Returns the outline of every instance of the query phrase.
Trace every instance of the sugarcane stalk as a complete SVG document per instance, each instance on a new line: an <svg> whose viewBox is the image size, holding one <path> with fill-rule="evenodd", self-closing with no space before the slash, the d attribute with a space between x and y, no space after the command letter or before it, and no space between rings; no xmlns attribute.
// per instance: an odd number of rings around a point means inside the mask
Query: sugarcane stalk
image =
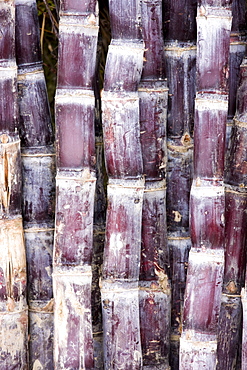
<svg viewBox="0 0 247 370"><path fill-rule="evenodd" d="M52 256L54 232L54 215L55 175L55 157L50 112L41 57L39 28L36 1L16 0L16 42L18 73L18 98L20 118L20 127L23 181L22 196L22 204L27 260L28 282L29 330L29 362L32 369L38 366L48 369L53 369L53 303L52 280Z"/></svg>
<svg viewBox="0 0 247 370"><path fill-rule="evenodd" d="M106 369L141 369L142 359L140 340L139 307L138 292L138 281L140 261L141 225L141 214L143 198L143 180L126 180L121 186L117 180L108 184L108 202L106 226L106 240L105 245L101 289L103 316L104 364Z"/></svg>
<svg viewBox="0 0 247 370"><path fill-rule="evenodd" d="M166 135L167 101L168 96L167 81L165 80L164 45L162 29L162 1L144 0L141 4L142 32L145 46L144 62L141 80L138 91L140 102L140 117L141 143L143 163L143 171L145 175L145 185L142 216L142 240L139 291L140 323L143 364L143 369L169 369L170 304L170 285L168 277L168 259L166 225L166 204L165 200L166 184L165 180L167 155L166 150Z"/></svg>
<svg viewBox="0 0 247 370"><path fill-rule="evenodd" d="M1 251L0 265L1 283L0 311L1 321L0 351L1 361L1 367L4 369L28 369L28 313L26 299L26 258L24 241L23 224L21 208L21 197L22 185L21 170L20 141L18 133L18 126L19 122L17 100L17 70L15 56L15 1L0 1L1 25L0 54L0 113L0 210L0 229Z"/></svg>
<svg viewBox="0 0 247 370"><path fill-rule="evenodd" d="M226 135L226 147L228 147L229 140L231 136L231 131L233 124L233 119L235 115L236 107L236 98L237 90L239 85L240 73L240 65L242 62L246 49L246 0L233 0L232 5L232 17L233 15L230 42L230 46L229 69L229 102L228 115Z"/></svg>
<svg viewBox="0 0 247 370"><path fill-rule="evenodd" d="M95 181L94 105L93 80L95 71L97 38L98 32L96 6L96 0L91 2L71 0L65 0L60 3L59 45L58 64L58 78L55 102L56 127L57 166L56 189L56 215L53 262L53 275L55 307L54 312L54 369L79 368L92 369L94 365L91 304L93 234L93 224Z"/></svg>
<svg viewBox="0 0 247 370"><path fill-rule="evenodd" d="M197 369L202 368L213 369L216 365L217 331L222 289L224 262L224 237L225 195L223 183L225 138L228 104L228 65L231 23L231 4L219 1L198 1L197 24L197 93L195 101L194 160L194 176L191 190L190 207L191 216L190 223L192 247L189 256L183 317L183 330L180 342L180 369Z"/></svg>
<svg viewBox="0 0 247 370"><path fill-rule="evenodd" d="M141 335L144 369L170 369L169 364L170 319L170 302L171 290L167 272L168 256L167 250L166 229L163 228L166 223L165 190L165 183L161 181L156 181L149 184L147 181L145 185L142 218L142 244L141 263L139 288L140 322Z"/></svg>
<svg viewBox="0 0 247 370"><path fill-rule="evenodd" d="M235 310L240 312L235 320L234 313L231 319L226 321L231 324L229 331L228 341L222 339L220 343L224 345L223 349L230 346L236 350L240 342L241 328L243 328L242 341L242 369L245 369L247 365L246 346L246 282L245 274L246 264L246 208L247 204L246 191L246 128L247 116L246 93L246 84L247 60L245 56L240 67L240 83L237 96L236 113L230 141L228 157L229 165L226 173L227 193L228 197L225 199L228 203L229 223L229 231L226 235L227 239L226 250L225 277L223 294L225 293L228 305L237 300L237 306ZM225 360L219 357L219 361L224 362L232 369L236 360L236 355L231 351ZM242 307L240 300L241 288L242 290ZM241 307L243 311L243 325L241 315ZM242 288L245 282L245 289Z"/></svg>
<svg viewBox="0 0 247 370"><path fill-rule="evenodd" d="M246 118L246 81L247 61L245 58L240 67L240 83L236 103L237 108L229 144L229 149L227 153L225 175L226 190L225 237L225 263L222 300L219 321L218 346L217 349L217 369L233 369L240 368L241 358L242 313L241 295L241 290L244 286L246 263L246 224L247 220L246 215L247 200L246 185L246 128L245 124Z"/></svg>
<svg viewBox="0 0 247 370"><path fill-rule="evenodd" d="M189 200L193 169L192 159L193 155L193 135L196 61L196 1L175 1L165 0L163 3L164 23L165 57L167 76L169 89L168 102L167 143L168 152L167 175L167 218L168 246L170 250L171 281L172 285L171 334L171 346L170 363L172 369L177 369L179 365L179 342L182 326L182 314L188 257L189 250L191 246L189 227Z"/></svg>
<svg viewBox="0 0 247 370"><path fill-rule="evenodd" d="M140 32L140 6L139 1L133 0L116 2L112 0L109 5L112 39L108 52L105 69L104 88L102 96L102 116L106 169L109 177L107 189L108 200L106 226L106 232L101 289L103 320L104 365L106 369L142 369L142 358L140 332L138 286L141 248L141 227L143 196L144 188L142 155L140 139L139 108L139 99L137 90L142 71L144 47Z"/></svg>

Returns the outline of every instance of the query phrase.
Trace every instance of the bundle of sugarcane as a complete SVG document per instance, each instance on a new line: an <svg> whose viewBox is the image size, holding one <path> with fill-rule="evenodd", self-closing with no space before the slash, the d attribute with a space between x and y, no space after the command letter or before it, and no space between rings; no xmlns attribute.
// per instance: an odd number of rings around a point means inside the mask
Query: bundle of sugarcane
<svg viewBox="0 0 247 370"><path fill-rule="evenodd" d="M247 172L246 163L247 153L246 149L247 139L247 134L246 121L247 116L246 95L246 85L247 59L244 59L240 73L241 79L237 99L237 109L229 145L229 149L226 159L225 179L226 187L225 200L226 204L225 223L225 265L223 285L223 291L220 315L219 320L219 332L217 353L218 357L217 370L226 369L236 369L237 359L240 352L242 320L242 312L240 292L244 285L246 262L246 237L247 217L246 213L247 201L247 195L246 191L247 181Z"/></svg>
<svg viewBox="0 0 247 370"><path fill-rule="evenodd" d="M0 1L0 23L1 27L0 50L0 164L0 235L1 247L0 270L1 281L0 288L0 314L1 324L0 347L1 369L28 369L28 355L27 351L28 335L28 313L26 301L26 260L21 209L21 193L22 189L21 174L20 142L18 134L17 78L17 70L15 58L15 4L14 0Z"/></svg>
<svg viewBox="0 0 247 370"><path fill-rule="evenodd" d="M54 225L55 165L55 159L50 112L41 58L39 28L36 0L16 0L16 49L17 53L20 124L23 178L22 203L27 258L28 284L29 326L29 362L31 367L41 366L46 369L53 369L53 308L52 275L52 258Z"/></svg>
<svg viewBox="0 0 247 370"><path fill-rule="evenodd" d="M92 271L91 267L93 236L93 220L95 185L95 173L94 112L95 106L93 88L93 81L95 70L98 28L97 24L96 1L64 0L60 3L59 43L58 66L58 78L55 105L57 158L55 239L53 262L53 287L55 304L54 309L54 365L56 369L77 368L93 369L94 364L91 310L91 291Z"/></svg>
<svg viewBox="0 0 247 370"><path fill-rule="evenodd" d="M164 0L164 29L166 70L169 88L168 105L168 126L167 130L168 144L167 189L167 219L168 241L170 252L171 280L172 284L171 337L171 368L177 369L179 358L179 342L182 326L182 312L186 278L186 274L189 250L191 245L189 229L189 199L192 177L193 137L192 139L194 114L196 58L196 0L176 1Z"/></svg>
<svg viewBox="0 0 247 370"><path fill-rule="evenodd" d="M189 257L183 317L183 330L180 342L180 369L213 369L216 365L217 331L221 297L224 263L224 230L225 198L223 182L224 166L225 136L228 106L228 98L227 79L229 71L228 65L231 23L231 1L207 0L198 1L197 26L197 93L195 104L194 153L194 175L191 193L190 206L191 218L190 222L192 246Z"/></svg>
<svg viewBox="0 0 247 370"><path fill-rule="evenodd" d="M138 91L140 100L140 123L143 164L143 171L145 175L145 185L142 218L142 240L139 301L140 309L140 323L143 363L143 369L169 369L170 311L170 288L168 280L167 268L169 263L168 259L166 225L166 205L165 201L166 191L165 183L166 159L166 134L167 100L168 90L166 81L164 77L164 46L162 30L162 0L143 0L141 4L142 30L145 47L144 62L142 76Z"/></svg>
<svg viewBox="0 0 247 370"><path fill-rule="evenodd" d="M105 152L106 167L109 178L107 189L108 201L106 225L106 237L104 255L102 285L101 289L103 313L104 364L106 369L140 369L142 364L140 333L138 287L141 247L141 225L144 182L142 178L143 168L140 138L138 84L142 73L144 47L140 34L140 5L138 0L118 1L111 0L109 4L112 38L108 52L105 71L104 90L102 96L102 116Z"/></svg>
<svg viewBox="0 0 247 370"><path fill-rule="evenodd" d="M229 70L229 99L228 116L226 136L226 148L228 145L229 139L231 135L231 131L233 123L233 118L235 114L236 108L236 98L237 90L239 85L240 65L243 59L245 53L246 47L246 0L233 0L232 5L232 24L230 40L230 47Z"/></svg>

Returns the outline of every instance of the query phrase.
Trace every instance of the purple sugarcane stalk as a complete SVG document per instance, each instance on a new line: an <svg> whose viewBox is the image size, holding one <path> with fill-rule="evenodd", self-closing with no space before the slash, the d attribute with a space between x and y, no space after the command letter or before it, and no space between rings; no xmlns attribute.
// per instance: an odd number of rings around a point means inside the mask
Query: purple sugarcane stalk
<svg viewBox="0 0 247 370"><path fill-rule="evenodd" d="M119 1L111 0L109 4L112 38L108 52L105 71L104 90L102 96L102 117L106 168L109 178L107 190L108 200L106 227L106 233L101 290L103 317L103 330L104 364L106 369L125 370L142 369L142 357L140 331L138 286L141 249L141 228L143 195L144 189L142 152L140 138L139 107L138 86L142 72L144 47L140 32L140 3L136 0Z"/></svg>
<svg viewBox="0 0 247 370"><path fill-rule="evenodd" d="M55 236L53 262L53 287L55 304L54 311L54 365L55 369L79 368L92 369L94 364L91 305L93 229L94 198L95 190L95 164L94 119L95 100L93 90L93 80L95 72L96 54L98 31L96 7L96 1L64 0L60 2L58 77L55 105L57 161L56 194L56 211Z"/></svg>
<svg viewBox="0 0 247 370"><path fill-rule="evenodd" d="M18 72L18 98L20 117L20 128L22 159L23 185L22 192L23 198L22 203L27 261L28 282L29 330L29 362L31 367L40 366L47 369L53 369L53 302L52 279L52 256L54 233L55 177L55 157L50 113L45 80L42 64L40 45L40 35L36 1L16 0L16 45Z"/></svg>
<svg viewBox="0 0 247 370"><path fill-rule="evenodd" d="M242 340L242 369L247 368L247 358L246 345L247 341L246 318L246 266L242 265L246 262L246 209L247 205L246 190L247 179L246 174L246 147L247 129L246 125L247 121L247 96L246 92L247 82L247 60L245 56L240 67L240 84L237 96L236 113L234 119L234 124L229 148L230 148L229 156L230 160L227 174L227 178L229 186L229 201L235 202L231 208L231 211L234 216L230 222L229 229L232 227L232 235L229 239L229 250L228 255L230 254L226 268L227 277L226 284L227 294L232 293L238 297L245 280L245 286L242 292L243 327ZM233 248L233 239L236 243L236 248ZM233 288L233 292L229 292L229 288ZM229 267L234 263L234 268Z"/></svg>
<svg viewBox="0 0 247 370"><path fill-rule="evenodd" d="M22 184L20 142L18 133L19 123L17 99L17 69L15 57L15 1L0 1L1 27L0 50L0 240L1 246L0 269L1 282L0 287L0 312L1 326L0 347L1 369L17 369L28 370L28 312L26 300L26 258L21 203Z"/></svg>
<svg viewBox="0 0 247 370"><path fill-rule="evenodd" d="M190 199L190 210L191 214L190 223L192 246L189 257L183 317L183 330L180 342L180 370L205 368L210 369L215 368L216 362L217 335L218 319L220 309L224 262L225 196L223 183L224 167L225 138L228 104L228 68L231 22L231 3L223 1L210 1L204 0L198 2L197 23L197 93L195 101L194 156L194 174Z"/></svg>
<svg viewBox="0 0 247 370"><path fill-rule="evenodd" d="M228 143L231 135L231 131L233 124L233 119L235 115L236 109L236 100L237 90L239 85L240 73L240 65L242 61L246 51L246 20L247 22L246 14L246 0L233 0L232 5L232 24L230 40L230 46L229 69L229 101L228 114L226 134L226 147L228 147Z"/></svg>
<svg viewBox="0 0 247 370"><path fill-rule="evenodd" d="M163 4L165 51L166 70L169 88L168 103L167 144L168 152L167 175L167 219L168 245L170 252L171 282L172 288L170 361L171 369L177 369L179 365L179 343L182 327L182 316L188 256L191 245L189 226L189 199L193 173L193 139L195 86L196 63L196 7L197 1L192 0L180 1L164 0Z"/></svg>
<svg viewBox="0 0 247 370"><path fill-rule="evenodd" d="M145 176L145 185L142 216L142 236L141 263L139 287L140 324L143 361L143 369L169 369L170 314L170 283L168 277L168 267L169 261L167 245L166 220L166 180L165 182L167 156L166 141L167 101L168 95L167 82L165 78L164 45L162 29L162 0L143 0L141 4L142 31L145 47L143 71L138 91L140 100L140 122L143 169Z"/></svg>

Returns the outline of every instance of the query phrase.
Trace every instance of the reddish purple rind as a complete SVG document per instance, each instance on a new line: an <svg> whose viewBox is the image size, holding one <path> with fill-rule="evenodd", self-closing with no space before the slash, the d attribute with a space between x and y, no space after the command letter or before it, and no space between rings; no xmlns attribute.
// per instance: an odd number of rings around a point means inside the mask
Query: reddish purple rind
<svg viewBox="0 0 247 370"><path fill-rule="evenodd" d="M59 31L59 40L58 63L58 73L57 88L61 89L68 88L82 88L92 90L93 86L93 81L95 73L96 57L97 41L98 29L95 25L89 26L64 24L62 22Z"/></svg>
<svg viewBox="0 0 247 370"><path fill-rule="evenodd" d="M246 4L245 0L233 0L232 7L232 15L233 17L232 22L232 26L230 40L230 46L229 69L229 99L228 118L230 121L234 117L236 110L236 100L237 90L239 86L240 74L240 66L246 51L246 27L247 13Z"/></svg>
<svg viewBox="0 0 247 370"><path fill-rule="evenodd" d="M192 49L183 51L183 46L181 43L180 48L181 54L176 53L176 51L169 52L169 49L165 51L167 76L169 83L168 108L168 114L167 133L169 137L181 138L186 131L190 134L192 134L194 121L194 106L195 90L196 54L194 44L189 45ZM176 44L173 45L176 49Z"/></svg>
<svg viewBox="0 0 247 370"><path fill-rule="evenodd" d="M104 82L104 91L136 91L138 87L141 77L143 62L144 44L139 40L127 42L128 41L123 42L122 40L112 40L110 45L108 51L105 69Z"/></svg>
<svg viewBox="0 0 247 370"><path fill-rule="evenodd" d="M238 44L236 45L238 46L234 45L235 44L230 45L229 67L229 102L228 115L228 119L233 119L234 116L236 111L236 100L237 90L239 86L240 76L240 66L244 56L246 48L246 44L245 46L243 42Z"/></svg>
<svg viewBox="0 0 247 370"><path fill-rule="evenodd" d="M240 121L246 122L247 120L247 96L246 92L247 82L247 65L246 60L245 58L240 68L240 81L238 90L237 95L237 101L236 114L235 118Z"/></svg>
<svg viewBox="0 0 247 370"><path fill-rule="evenodd" d="M165 187L164 189L149 191L144 191L144 195L142 217L142 245L141 254L140 281L154 281L159 279L157 272L161 271L166 272L169 264L169 252L167 246L166 220L165 193Z"/></svg>
<svg viewBox="0 0 247 370"><path fill-rule="evenodd" d="M104 350L104 361L105 369L120 370L142 370L142 358L141 349L139 311L139 303L137 282L135 283L125 282L115 288L115 284L110 282L105 282L103 286L102 293L103 322Z"/></svg>
<svg viewBox="0 0 247 370"><path fill-rule="evenodd" d="M95 12L96 5L97 1L95 0L83 0L85 1L77 0L61 0L60 3L60 12L84 13L89 12L87 13Z"/></svg>
<svg viewBox="0 0 247 370"><path fill-rule="evenodd" d="M106 230L103 271L102 274L104 279L128 279L138 281L139 277L141 242L141 217L143 192L143 188L133 188L109 187L108 185L108 201L106 225Z"/></svg>
<svg viewBox="0 0 247 370"><path fill-rule="evenodd" d="M199 15L197 18L197 48L198 52L197 65L197 91L218 91L225 93L228 89L228 80L229 68L228 64L229 54L231 22L230 12L223 12L222 17L218 18L214 13L218 14L216 6L224 6L219 0L219 4L215 4L215 1L205 1L211 4L215 7L207 7L205 11L207 12L207 17L204 16L203 9L198 8L199 10ZM220 15L221 9L220 7L218 10ZM204 1L201 1L202 5L204 5ZM211 47L207 47L210 43Z"/></svg>
<svg viewBox="0 0 247 370"><path fill-rule="evenodd" d="M194 0L190 0L182 1L178 0L174 1L170 0L163 1L164 27L164 34L165 40L177 40L183 42L192 41L196 39L196 9L197 2Z"/></svg>
<svg viewBox="0 0 247 370"><path fill-rule="evenodd" d="M141 19L140 6L140 2L136 0L121 0L116 2L115 0L110 0L109 3L111 30L111 34L113 39L132 39L132 40L141 38L141 34L140 23Z"/></svg>
<svg viewBox="0 0 247 370"><path fill-rule="evenodd" d="M15 1L13 0L7 1L2 1L0 7L0 24L2 25L1 29L0 48L0 65L8 64L9 61L14 61L15 59L15 5Z"/></svg>
<svg viewBox="0 0 247 370"><path fill-rule="evenodd" d="M165 78L164 53L164 46L162 26L162 0L155 0L149 1L145 0L141 2L142 25L143 38L145 46L144 61L142 76L142 79Z"/></svg>
<svg viewBox="0 0 247 370"><path fill-rule="evenodd" d="M52 288L52 261L53 239L54 230L45 230L37 232L27 229L25 233L26 256L27 258L27 295L29 301L43 301L51 299L53 295Z"/></svg>
<svg viewBox="0 0 247 370"><path fill-rule="evenodd" d="M143 172L143 165L140 140L139 111L139 100L137 94L133 93L133 95L129 97L125 95L116 95L105 92L102 98L102 107L103 113L102 118L103 122L104 144L106 167L108 175L113 178L118 178L139 177Z"/></svg>
<svg viewBox="0 0 247 370"><path fill-rule="evenodd" d="M168 152L167 175L167 223L168 233L178 232L180 236L188 236L189 231L189 207L190 191L192 182L193 168L193 164L192 160L193 154L193 148L190 144L188 148L180 143L177 143L181 145L172 146L173 141L168 140ZM182 151L176 150L176 147L181 150Z"/></svg>
<svg viewBox="0 0 247 370"><path fill-rule="evenodd" d="M247 364L247 320L246 322L247 314L247 304L246 297L242 297L243 315L243 323L242 342L242 369L246 368Z"/></svg>
<svg viewBox="0 0 247 370"><path fill-rule="evenodd" d="M155 281L146 286L141 287L139 293L140 321L141 341L142 345L143 363L144 366L153 366L154 369L159 367L163 369L165 365L168 367L170 326L170 296L161 290L159 285Z"/></svg>
<svg viewBox="0 0 247 370"><path fill-rule="evenodd" d="M54 367L56 370L63 369L77 369L81 368L89 370L94 368L93 349L92 327L91 322L91 284L87 277L84 277L83 274L73 275L73 269L70 269L70 275L57 274L56 269L53 275L55 304L54 317Z"/></svg>
<svg viewBox="0 0 247 370"><path fill-rule="evenodd" d="M157 81L155 80L149 82L142 80L139 86L140 112L140 128L141 136L140 134L143 162L143 171L146 176L146 179L157 179L165 177L166 169L166 132L166 124L165 126L167 111L167 105L166 84L164 80Z"/></svg>
<svg viewBox="0 0 247 370"><path fill-rule="evenodd" d="M225 177L225 181L227 184L243 188L247 186L247 153L246 149L247 143L247 126L240 126L236 124L233 126L230 140L229 145L229 150L227 154L226 166Z"/></svg>
<svg viewBox="0 0 247 370"><path fill-rule="evenodd" d="M196 249L201 250L201 248L222 249L224 245L224 226L225 198L224 193L221 191L212 195L204 196L199 193L197 195L193 190L193 186L196 190L196 185L194 181L192 188L190 202L190 211L191 215L190 224L191 236L192 244Z"/></svg>
<svg viewBox="0 0 247 370"><path fill-rule="evenodd" d="M18 66L26 64L41 63L40 37L39 22L38 17L36 1L34 0L30 5L30 1L26 0L21 2L16 0L16 30L15 28L16 36L16 54L17 62Z"/></svg>
<svg viewBox="0 0 247 370"><path fill-rule="evenodd" d="M231 191L226 191L226 211L225 216L226 220L225 235L225 261L224 284L224 292L230 294L240 294L241 290L244 285L246 262L246 240L247 218L246 210L247 206L247 194Z"/></svg>
<svg viewBox="0 0 247 370"><path fill-rule="evenodd" d="M49 104L47 94L47 92L43 70L38 68L33 70L31 68L27 70L19 70L18 87L18 95L20 126L21 145L26 148L29 147L52 145L53 141L53 135L51 121ZM36 72L31 75L25 75L25 72Z"/></svg>
<svg viewBox="0 0 247 370"><path fill-rule="evenodd" d="M229 369L234 369L238 368L237 363L240 347L241 349L242 315L242 310L241 299L238 295L238 297L224 295L222 300L219 321L218 343L217 348L217 363L216 370Z"/></svg>
<svg viewBox="0 0 247 370"><path fill-rule="evenodd" d="M195 119L194 140L195 144L194 151L194 178L199 177L213 179L211 178L222 180L224 172L225 135L226 130L227 110L227 104L217 107L217 103L212 101L207 103L207 99L199 100L195 107ZM209 109L199 108L204 105L204 104L208 104L208 108ZM202 97L198 94L198 98Z"/></svg>
<svg viewBox="0 0 247 370"><path fill-rule="evenodd" d="M18 123L17 121L18 117L17 95L16 76L17 71L13 65L13 69L8 70L6 67L6 73L7 71L6 77L4 76L5 72L3 68L0 72L0 75L4 77L0 79L0 130L1 134L6 134L10 135L13 139L18 138L16 131Z"/></svg>
<svg viewBox="0 0 247 370"><path fill-rule="evenodd" d="M95 114L94 99L93 95L85 96L82 95L74 96L74 99L61 95L57 91L56 102L56 136L57 158L57 165L59 169L78 169L89 168L93 169L95 165L95 151L94 128L94 118Z"/></svg>
<svg viewBox="0 0 247 370"><path fill-rule="evenodd" d="M22 206L24 226L28 228L33 227L54 227L55 199L55 156L53 147L47 147L49 153L46 153L46 150L41 151L39 147L36 151L24 150L22 152L22 172L23 178L22 201ZM36 157L35 154L39 154Z"/></svg>
<svg viewBox="0 0 247 370"><path fill-rule="evenodd" d="M206 252L197 252L193 249L193 256L191 249L189 260L184 304L183 319L183 331L190 330L200 333L217 334L218 320L220 309L222 285L223 273L223 254L220 258L216 255L211 254L209 261L207 258Z"/></svg>
<svg viewBox="0 0 247 370"><path fill-rule="evenodd" d="M62 179L57 178L56 203L56 225L54 245L54 256L53 263L56 267L57 265L68 266L74 266L87 264L91 265L92 255L93 229L93 209L94 199L95 183L94 179L84 182L79 179L71 179L66 178Z"/></svg>

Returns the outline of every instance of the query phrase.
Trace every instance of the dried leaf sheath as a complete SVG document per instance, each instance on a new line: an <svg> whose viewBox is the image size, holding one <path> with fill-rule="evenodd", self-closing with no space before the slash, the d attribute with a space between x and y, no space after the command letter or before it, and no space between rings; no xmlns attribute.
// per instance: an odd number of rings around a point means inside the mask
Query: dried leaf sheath
<svg viewBox="0 0 247 370"><path fill-rule="evenodd" d="M18 98L20 117L20 127L22 151L23 194L22 209L24 221L28 274L29 335L29 359L31 367L41 366L47 369L53 369L53 303L52 280L52 254L54 234L54 206L55 184L55 157L50 112L41 58L39 28L36 1L16 0L16 39L18 74Z"/></svg>
<svg viewBox="0 0 247 370"><path fill-rule="evenodd" d="M18 135L17 83L17 71L15 59L15 5L14 1L0 1L1 27L0 52L0 170L0 242L1 246L0 269L0 306L1 326L0 347L1 367L4 369L12 369L16 368L24 370L28 369L28 354L27 349L28 331L28 314L26 300L26 260L21 209L21 188L22 190L20 147L20 141Z"/></svg>
<svg viewBox="0 0 247 370"><path fill-rule="evenodd" d="M225 198L223 182L224 166L225 134L228 108L227 91L228 64L231 22L231 5L218 1L213 2L202 1L198 3L197 24L197 95L195 101L194 164L194 176L191 190L190 205L191 216L190 223L192 247L190 252L185 297L183 319L183 330L180 345L180 369L198 369L203 367L210 369L216 367L216 355L218 318L220 307L224 262L224 232Z"/></svg>
<svg viewBox="0 0 247 370"><path fill-rule="evenodd" d="M56 190L56 216L53 267L54 297L55 301L54 320L54 369L79 368L90 369L94 368L93 338L92 333L91 300L93 229L93 222L95 183L94 167L95 163L94 132L94 109L93 78L95 70L97 38L98 32L96 8L96 1L89 1L63 0L60 5L59 45L58 68L58 82L55 103L56 125L57 165Z"/></svg>

